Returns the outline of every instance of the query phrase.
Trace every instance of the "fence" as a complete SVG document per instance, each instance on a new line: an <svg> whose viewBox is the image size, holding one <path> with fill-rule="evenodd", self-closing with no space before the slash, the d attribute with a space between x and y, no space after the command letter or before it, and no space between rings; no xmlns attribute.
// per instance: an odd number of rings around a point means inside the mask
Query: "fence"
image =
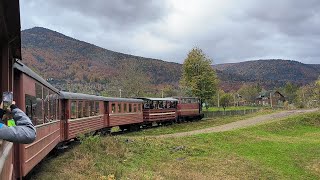
<svg viewBox="0 0 320 180"><path fill-rule="evenodd" d="M203 111L204 115L204 118L211 118L219 116L226 116L239 115L243 115L257 112L258 111L260 110L258 109L247 109L245 110L234 110L218 111Z"/></svg>

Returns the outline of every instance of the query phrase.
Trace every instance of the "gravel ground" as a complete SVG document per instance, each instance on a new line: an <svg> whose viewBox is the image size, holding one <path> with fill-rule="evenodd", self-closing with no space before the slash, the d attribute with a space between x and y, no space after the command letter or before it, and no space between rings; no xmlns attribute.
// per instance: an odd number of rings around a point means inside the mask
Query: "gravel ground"
<svg viewBox="0 0 320 180"><path fill-rule="evenodd" d="M219 132L228 131L232 130L246 127L273 121L279 120L286 117L293 115L305 113L318 111L320 109L309 109L307 110L296 110L284 111L276 113L265 115L255 117L244 120L234 122L227 124L209 128L191 131L187 132L183 132L179 133L162 135L156 136L154 137L177 137L188 136L198 134L208 133L215 132Z"/></svg>

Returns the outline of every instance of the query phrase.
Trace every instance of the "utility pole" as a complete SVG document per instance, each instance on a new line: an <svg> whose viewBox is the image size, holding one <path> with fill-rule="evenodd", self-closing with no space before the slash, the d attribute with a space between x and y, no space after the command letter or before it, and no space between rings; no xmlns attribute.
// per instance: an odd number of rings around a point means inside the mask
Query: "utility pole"
<svg viewBox="0 0 320 180"><path fill-rule="evenodd" d="M122 91L123 90L119 89L120 94L120 98L122 97L122 93L121 95Z"/></svg>
<svg viewBox="0 0 320 180"><path fill-rule="evenodd" d="M161 91L162 95L162 99L164 95L163 89Z"/></svg>
<svg viewBox="0 0 320 180"><path fill-rule="evenodd" d="M270 94L270 101L271 109L273 107L272 100L272 91Z"/></svg>

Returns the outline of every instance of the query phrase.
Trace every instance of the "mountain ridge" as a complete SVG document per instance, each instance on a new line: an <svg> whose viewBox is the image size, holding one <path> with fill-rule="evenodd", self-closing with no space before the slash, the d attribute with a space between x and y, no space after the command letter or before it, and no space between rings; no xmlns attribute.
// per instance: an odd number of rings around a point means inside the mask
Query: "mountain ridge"
<svg viewBox="0 0 320 180"><path fill-rule="evenodd" d="M60 89L65 89L71 83L78 83L81 88L81 85L93 87L101 87L98 88L79 90L79 92L98 92L104 89L108 88L108 82L116 80L114 77L121 75L122 66L128 63L136 64L150 79L155 86L163 84L170 84L177 87L181 76L182 65L178 63L121 53L113 51L70 37L49 29L40 27L28 29L22 31L22 46L23 62L45 78L52 78L56 80L51 83ZM222 86L226 91L235 90L244 83L258 83L269 88L283 85L287 81L291 81L297 84L306 84L311 82L319 76L320 72L320 65L311 65L291 60L254 60L237 63L231 63L212 65L217 72Z"/></svg>

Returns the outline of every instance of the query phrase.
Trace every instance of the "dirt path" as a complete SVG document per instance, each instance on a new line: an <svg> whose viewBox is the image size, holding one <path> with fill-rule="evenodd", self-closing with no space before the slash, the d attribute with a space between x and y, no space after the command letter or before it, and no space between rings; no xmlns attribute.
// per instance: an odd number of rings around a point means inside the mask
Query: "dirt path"
<svg viewBox="0 0 320 180"><path fill-rule="evenodd" d="M298 110L284 111L276 113L265 115L255 117L244 120L234 122L227 124L209 128L191 131L172 134L168 134L156 136L157 137L177 137L188 136L198 134L216 132L230 131L231 130L242 128L255 125L260 124L267 122L271 122L283 118L287 117L291 115L304 113L316 111L320 109L310 109L306 110Z"/></svg>

